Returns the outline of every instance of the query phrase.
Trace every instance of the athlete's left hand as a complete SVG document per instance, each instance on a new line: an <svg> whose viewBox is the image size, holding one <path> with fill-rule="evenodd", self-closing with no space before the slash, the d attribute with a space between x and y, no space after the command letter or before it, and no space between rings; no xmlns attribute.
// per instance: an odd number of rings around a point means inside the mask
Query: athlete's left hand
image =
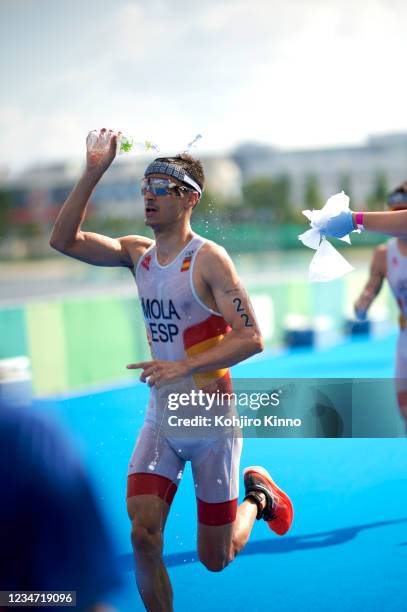
<svg viewBox="0 0 407 612"><path fill-rule="evenodd" d="M155 386L159 388L164 384L185 377L188 373L188 368L186 362L181 360L177 361L157 360L153 360L129 364L127 365L127 369L142 369L143 371L140 377L140 381L147 382L150 387Z"/></svg>

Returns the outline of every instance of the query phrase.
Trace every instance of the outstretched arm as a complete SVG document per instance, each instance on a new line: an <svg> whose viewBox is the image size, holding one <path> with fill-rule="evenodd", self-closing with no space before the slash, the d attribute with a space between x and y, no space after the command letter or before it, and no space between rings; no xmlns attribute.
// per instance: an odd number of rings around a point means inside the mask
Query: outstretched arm
<svg viewBox="0 0 407 612"><path fill-rule="evenodd" d="M355 315L359 320L363 320L366 318L366 314L370 306L380 291L386 274L386 263L387 245L381 245L375 249L370 268L370 273L369 278L362 292L354 305Z"/></svg>
<svg viewBox="0 0 407 612"><path fill-rule="evenodd" d="M327 220L323 226L318 228L323 235L339 238L347 235L355 229L360 221L359 217L361 217L362 223L365 230L386 234L397 237L407 237L407 210L357 213L347 210Z"/></svg>
<svg viewBox="0 0 407 612"><path fill-rule="evenodd" d="M363 214L363 224L365 229L371 231L382 233L398 237L405 236L407 235L407 210L401 210L399 211L365 212ZM353 219L355 220L356 213L353 213Z"/></svg>
<svg viewBox="0 0 407 612"><path fill-rule="evenodd" d="M50 245L55 249L65 254L90 264L105 266L119 266L132 267L135 263L133 255L137 255L137 251L147 247L151 244L151 240L143 237L131 236L116 239L91 232L85 232L80 228L85 217L88 203L93 190L116 156L117 136L110 130L102 129L99 138L107 143L105 149L97 152L87 152L87 160L85 172L80 179L65 202L55 222L50 239Z"/></svg>

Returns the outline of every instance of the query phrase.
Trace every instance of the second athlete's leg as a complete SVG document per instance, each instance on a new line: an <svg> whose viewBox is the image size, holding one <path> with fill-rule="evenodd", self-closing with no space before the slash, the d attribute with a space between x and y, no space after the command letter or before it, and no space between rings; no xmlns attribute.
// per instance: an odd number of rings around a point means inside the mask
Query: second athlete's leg
<svg viewBox="0 0 407 612"><path fill-rule="evenodd" d="M396 352L396 362L395 381L397 396L397 400L400 414L404 421L407 434L407 330L402 330L399 335Z"/></svg>

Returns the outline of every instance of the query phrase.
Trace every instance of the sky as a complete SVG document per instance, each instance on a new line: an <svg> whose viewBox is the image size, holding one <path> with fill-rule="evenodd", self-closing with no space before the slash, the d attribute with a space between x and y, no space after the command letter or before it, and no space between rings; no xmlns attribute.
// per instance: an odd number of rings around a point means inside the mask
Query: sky
<svg viewBox="0 0 407 612"><path fill-rule="evenodd" d="M1 79L0 108L0 169L15 173L29 165L84 157L86 133L100 127L118 128L138 139L155 141L163 152L180 152L199 133L203 135L196 153L226 153L241 142L254 141L285 149L360 144L372 134L407 131L406 79L407 37L407 2L401 0L203 0L0 0Z"/></svg>

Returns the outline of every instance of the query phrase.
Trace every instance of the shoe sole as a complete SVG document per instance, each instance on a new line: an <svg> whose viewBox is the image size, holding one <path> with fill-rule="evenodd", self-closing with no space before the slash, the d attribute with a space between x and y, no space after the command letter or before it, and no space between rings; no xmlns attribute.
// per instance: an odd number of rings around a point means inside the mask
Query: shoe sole
<svg viewBox="0 0 407 612"><path fill-rule="evenodd" d="M266 521L270 529L279 535L283 535L288 532L292 524L294 516L294 511L292 503L289 497L283 490L279 488L273 480L268 472L263 467L259 466L251 466L244 469L243 472L243 477L248 473L252 472L261 476L268 482L272 489L277 491L280 496L288 506L291 512L291 520L288 528L281 532L275 530L275 529L272 525L274 522L274 518L270 521Z"/></svg>

